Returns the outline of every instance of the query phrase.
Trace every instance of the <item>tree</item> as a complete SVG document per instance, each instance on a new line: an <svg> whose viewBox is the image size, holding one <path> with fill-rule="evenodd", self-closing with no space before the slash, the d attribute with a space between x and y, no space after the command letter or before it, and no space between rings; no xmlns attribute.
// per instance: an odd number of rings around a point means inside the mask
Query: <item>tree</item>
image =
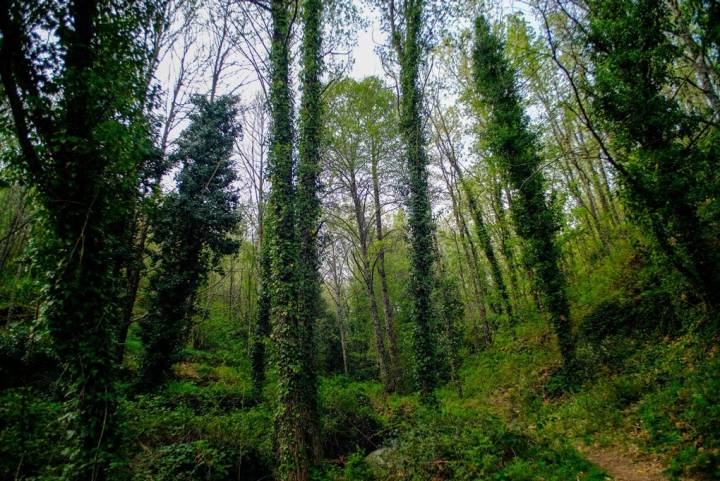
<svg viewBox="0 0 720 481"><path fill-rule="evenodd" d="M397 147L397 135L392 94L384 88L377 78L371 77L359 82L347 78L331 86L327 98L326 158L329 190L340 196L327 202L327 210L334 220L333 225L341 229L351 240L354 248L352 259L356 261L356 272L365 290L371 315L380 378L386 390L394 390L399 379L399 357L385 272L382 220L382 202L380 191L380 164L382 160L383 178L393 178L388 164ZM381 319L376 293L375 266L378 272L383 303L384 319ZM377 247L377 254L373 254L373 241ZM353 218L352 222L345 222L348 217Z"/></svg>
<svg viewBox="0 0 720 481"><path fill-rule="evenodd" d="M280 479L303 481L308 479L312 453L307 441L310 437L311 415L306 404L307 396L305 389L306 372L304 367L306 351L298 307L299 286L300 248L296 218L293 148L293 116L289 81L289 49L291 21L290 4L284 0L271 0L272 34L270 53L270 109L272 122L268 157L269 179L271 185L264 226L267 231L266 244L270 261L270 280L272 341L278 374L278 405L275 418L278 461L277 471Z"/></svg>
<svg viewBox="0 0 720 481"><path fill-rule="evenodd" d="M199 96L194 99L195 110L190 116L190 124L182 133L177 143L178 147L171 157L174 162L179 162L182 166L177 178L177 192L167 195L154 222L154 237L160 248L159 265L150 281L151 292L148 313L141 322L141 335L145 348L141 371L142 383L147 388L154 388L166 376L186 341L195 307L197 289L207 277L209 270L217 266L221 256L236 252L240 244L229 236L239 221L237 210L238 196L232 185L236 178L231 159L233 144L240 131L237 121L237 99L222 95L211 101Z"/></svg>
<svg viewBox="0 0 720 481"><path fill-rule="evenodd" d="M514 322L512 307L497 257L484 216L469 182L465 177L458 160L455 146L445 118L438 105L436 109L436 116L431 119L438 139L437 144L441 153L449 162L465 195L474 224L478 241L490 265L493 280L499 293L502 304L502 309L507 313L511 326Z"/></svg>
<svg viewBox="0 0 720 481"><path fill-rule="evenodd" d="M591 86L592 106L602 125L613 134L613 145L620 158L610 158L622 178L628 202L641 220L650 227L653 236L672 263L694 286L708 304L716 309L720 303L720 262L713 233L707 226L718 219L717 210L703 207L716 196L719 179L717 174L718 132L716 127L707 125L697 111L686 112L675 97L668 97L665 91L670 82L673 63L678 55L677 48L666 35L672 26L667 5L663 2L645 1L629 2L617 1L594 1L589 3L587 40L595 73Z"/></svg>
<svg viewBox="0 0 720 481"><path fill-rule="evenodd" d="M258 400L262 393L263 385L265 381L266 355L266 348L267 338L270 333L271 299L270 294L270 261L269 254L266 247L267 242L265 238L261 240L258 278L259 290L256 306L256 316L254 329L252 335L252 343L250 351L251 374L253 386L253 397Z"/></svg>
<svg viewBox="0 0 720 481"><path fill-rule="evenodd" d="M323 116L321 95L323 88L320 78L323 70L322 53L323 0L304 0L302 22L303 26L301 87L302 95L299 116L299 127L297 189L295 202L296 216L296 225L300 247L298 277L298 306L300 338L304 358L302 388L304 408L307 412L309 423L306 427L306 444L313 449L319 458L319 440L317 430L316 378L314 358L314 326L321 313L320 279L318 249L318 232L320 228L321 204L318 196L321 165L320 154Z"/></svg>
<svg viewBox="0 0 720 481"><path fill-rule="evenodd" d="M40 272L45 272L42 315L61 361L67 365L66 387L71 455L65 467L67 477L74 479L105 479L114 435L114 369L116 322L119 306L119 293L112 276L124 238L122 231L136 192L138 165L150 147L147 123L143 113L148 65L148 47L142 40L156 13L155 2L45 2L40 5L10 0L0 7L0 31L3 37L0 52L0 73L10 109L21 153L12 160L36 192L42 228L36 238L39 249L35 259ZM119 15L127 21L114 21Z"/></svg>
<svg viewBox="0 0 720 481"><path fill-rule="evenodd" d="M529 128L527 118L524 114L515 79L515 73L504 56L502 43L492 31L486 19L481 16L476 19L473 59L475 87L490 111L486 126L486 142L508 183L516 190L512 206L512 213L517 232L526 242L525 255L528 262L535 272L536 289L544 295L544 302L558 340L565 373L570 376L575 358L575 343L569 316L569 305L565 289L565 279L559 265L560 253L555 240L558 224L554 213L545 197L544 177L535 137Z"/></svg>
<svg viewBox="0 0 720 481"><path fill-rule="evenodd" d="M418 386L424 399L430 400L437 381L434 343L432 334L433 314L431 299L433 284L433 226L428 183L427 158L422 117L422 94L419 84L419 74L422 57L421 33L423 22L423 0L409 0L404 3L403 13L404 29L400 29L395 18L395 1L390 0L388 13L391 29L391 39L400 63L400 133L403 144L408 177L408 222L412 252L410 294L413 300L412 315L414 323L413 345Z"/></svg>

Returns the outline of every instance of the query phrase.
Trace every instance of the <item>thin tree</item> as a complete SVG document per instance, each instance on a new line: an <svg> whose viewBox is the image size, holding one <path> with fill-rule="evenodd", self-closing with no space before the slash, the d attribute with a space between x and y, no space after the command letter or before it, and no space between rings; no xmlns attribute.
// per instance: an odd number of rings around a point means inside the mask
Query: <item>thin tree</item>
<svg viewBox="0 0 720 481"><path fill-rule="evenodd" d="M482 212L468 179L464 175L457 156L457 152L445 118L439 105L436 105L436 117L431 117L437 135L439 139L437 143L443 156L447 158L465 195L472 218L479 243L491 267L491 274L502 303L502 309L507 313L511 326L514 322L512 306L502 274L499 261L492 243L491 237Z"/></svg>

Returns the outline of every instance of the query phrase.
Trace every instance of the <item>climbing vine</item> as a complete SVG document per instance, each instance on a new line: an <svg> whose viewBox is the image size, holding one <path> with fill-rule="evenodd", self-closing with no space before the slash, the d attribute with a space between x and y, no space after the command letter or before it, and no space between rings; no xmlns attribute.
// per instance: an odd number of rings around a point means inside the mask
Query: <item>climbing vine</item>
<svg viewBox="0 0 720 481"><path fill-rule="evenodd" d="M504 55L502 43L492 31L486 19L481 16L476 20L475 33L476 42L473 54L474 78L477 91L489 108L490 113L486 126L485 140L503 174L516 192L512 207L512 213L517 232L525 241L525 255L528 263L535 271L536 290L543 294L545 307L549 314L558 340L566 374L571 374L575 358L575 343L569 316L569 309L564 276L559 266L560 254L555 238L558 228L557 219L545 196L545 182L535 137L529 128L527 118L524 114L513 71Z"/></svg>
<svg viewBox="0 0 720 481"><path fill-rule="evenodd" d="M143 385L149 389L159 386L186 342L195 308L195 299L198 288L206 279L210 269L217 266L221 256L236 252L240 244L229 235L238 224L238 195L232 185L236 178L230 159L234 142L241 132L236 117L238 112L235 97L222 96L210 101L202 97L195 97L189 126L180 135L176 152L171 157L173 162L182 166L177 179L177 190L166 197L154 220L154 238L159 245L158 264L150 280L151 291L148 312L141 322L141 336L145 349L141 374Z"/></svg>

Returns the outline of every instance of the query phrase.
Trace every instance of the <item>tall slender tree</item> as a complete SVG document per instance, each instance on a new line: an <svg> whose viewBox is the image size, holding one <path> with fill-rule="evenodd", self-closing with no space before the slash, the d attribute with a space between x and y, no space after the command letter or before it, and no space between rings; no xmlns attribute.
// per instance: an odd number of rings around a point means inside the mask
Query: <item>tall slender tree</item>
<svg viewBox="0 0 720 481"><path fill-rule="evenodd" d="M261 240L259 266L259 291L257 301L255 323L250 351L251 374L253 387L253 397L258 400L262 393L263 386L266 377L265 373L266 363L266 348L267 338L270 333L271 300L269 280L270 272L270 260L266 240L264 237L264 230L261 226Z"/></svg>
<svg viewBox="0 0 720 481"><path fill-rule="evenodd" d="M559 344L565 374L571 375L575 357L575 343L571 328L564 276L560 268L560 253L555 239L558 223L545 195L545 183L536 139L528 125L528 120L524 113L515 78L515 74L504 54L502 42L493 32L487 20L481 16L476 19L475 30L476 42L473 54L474 80L477 91L489 108L486 136L487 143L507 181L516 191L512 206L512 213L518 234L526 241L525 254L527 261L535 272L536 289L543 294L545 307L550 316Z"/></svg>
<svg viewBox="0 0 720 481"><path fill-rule="evenodd" d="M437 381L435 350L432 332L433 314L431 295L434 283L433 276L434 251L433 246L433 225L428 184L427 155L425 148L422 114L422 94L419 83L419 74L422 58L421 32L423 23L423 0L409 0L404 3L404 31L395 28L394 10L391 15L392 40L400 62L400 132L405 151L404 155L408 173L409 191L408 203L410 239L412 251L410 292L412 299L412 317L414 324L413 342L418 386L424 398L429 399ZM394 9L394 0L390 7Z"/></svg>
<svg viewBox="0 0 720 481"><path fill-rule="evenodd" d="M305 442L315 449L314 455L319 456L317 430L316 378L314 360L314 325L319 316L321 303L318 249L318 232L320 228L321 206L319 196L320 152L322 125L322 88L321 77L323 65L322 60L322 21L323 7L322 0L304 0L302 22L303 26L301 87L302 95L299 116L298 173L296 200L296 222L300 246L300 262L298 272L298 304L299 324L304 361L303 366L303 403L309 417L305 432L309 437Z"/></svg>

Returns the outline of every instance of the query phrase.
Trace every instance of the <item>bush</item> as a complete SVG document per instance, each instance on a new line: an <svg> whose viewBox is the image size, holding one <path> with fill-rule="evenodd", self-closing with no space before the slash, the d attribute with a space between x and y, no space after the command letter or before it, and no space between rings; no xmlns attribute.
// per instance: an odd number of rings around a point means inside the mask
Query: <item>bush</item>
<svg viewBox="0 0 720 481"><path fill-rule="evenodd" d="M474 412L442 413L427 410L422 413L416 426L401 433L397 438L391 464L377 472L376 478L387 480L423 480L428 479L528 481L540 479L553 480L580 479L601 481L605 479L603 474L569 448L555 451L509 429L497 418L488 414Z"/></svg>
<svg viewBox="0 0 720 481"><path fill-rule="evenodd" d="M41 385L46 386L59 376L59 364L47 335L34 333L27 324L15 324L8 329L0 331L0 389L6 389L12 387L32 385Z"/></svg>
<svg viewBox="0 0 720 481"><path fill-rule="evenodd" d="M14 388L0 392L0 479L15 479L18 472L28 477L37 476L46 479L59 474L61 464L64 460L62 449L65 438L63 429L59 421L61 413L60 404L52 400L44 398L37 392L29 388Z"/></svg>
<svg viewBox="0 0 720 481"><path fill-rule="evenodd" d="M166 479L161 476L193 476L197 479L215 479L225 472L230 472L221 479L260 479L270 475L273 463L272 440L272 415L268 406L262 404L250 409L225 411L222 407L214 407L199 411L183 403L174 403L167 398L177 387L158 395L140 396L132 401L126 400L121 403L120 412L122 421L123 445L127 452L125 456L130 460L123 478L142 479ZM207 471L194 471L182 462L182 456L190 456L192 452L204 464ZM154 466L162 466L162 472L158 471Z"/></svg>
<svg viewBox="0 0 720 481"><path fill-rule="evenodd" d="M380 445L385 433L384 423L375 410L371 403L371 394L379 389L379 385L372 383L349 382L342 377L323 380L319 390L319 404L321 408L321 434L323 453L325 457L334 458L358 451L366 452L375 448Z"/></svg>
<svg viewBox="0 0 720 481"><path fill-rule="evenodd" d="M132 479L136 481L193 481L201 479L208 481L224 481L228 476L230 465L225 454L209 444L207 440L198 440L193 442L165 445L154 451L145 451L138 460Z"/></svg>
<svg viewBox="0 0 720 481"><path fill-rule="evenodd" d="M702 479L720 479L720 360L714 352L707 353L694 346L681 345L677 351L678 358L670 358L662 367L671 378L656 391L646 397L640 404L639 416L648 434L647 443L649 447L671 453L669 472L675 479L685 475L693 476Z"/></svg>
<svg viewBox="0 0 720 481"><path fill-rule="evenodd" d="M615 300L603 301L581 320L579 331L580 338L592 345L598 346L606 339L613 336L623 336L638 333L677 334L680 329L680 322L675 314L672 301L669 295L661 292L647 293L629 301Z"/></svg>

